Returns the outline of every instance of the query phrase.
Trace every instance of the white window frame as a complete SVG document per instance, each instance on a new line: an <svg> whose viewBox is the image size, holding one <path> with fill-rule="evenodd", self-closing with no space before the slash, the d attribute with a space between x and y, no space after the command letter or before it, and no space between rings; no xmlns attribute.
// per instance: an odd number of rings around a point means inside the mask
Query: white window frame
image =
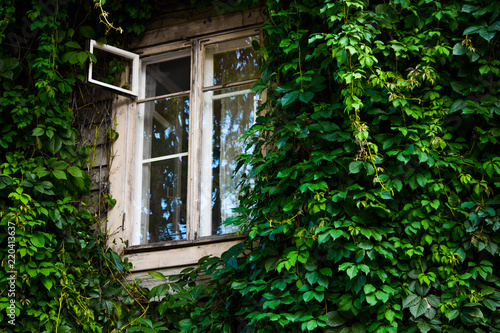
<svg viewBox="0 0 500 333"><path fill-rule="evenodd" d="M114 154L119 161L119 171L111 172L111 194L119 200L123 200L119 211L111 211L108 224L111 226L108 231L116 243L110 246L121 253L123 250L138 270L185 265L196 263L199 258L208 254L219 255L226 249L240 241L242 235L219 235L204 237L199 236L201 210L200 195L192 195L200 190L201 179L200 162L202 153L201 134L201 111L198 119L194 122L194 110L201 110L203 102L203 90L214 89L214 87L202 87L203 71L202 45L206 45L246 37L259 36L260 30L255 24L254 27L235 29L202 37L197 37L184 41L168 43L137 49L137 54L126 51L137 56L141 54L144 58L132 62L132 73L137 68L137 87L133 86L131 91L125 91L125 96L136 96L135 101L129 98L119 97L115 103L115 115L121 114L116 120L119 125L120 141L121 148L116 146ZM135 139L135 135L142 131L141 122L137 122L136 118L141 116L144 103L170 95L145 98L144 80L146 63L165 61L169 53L187 48L191 48L191 55L192 89L190 93L190 104L188 178L188 200L187 204L188 224L188 236L186 240L171 241L160 243L140 244L138 231L141 227L140 212L137 216L137 209L132 209L137 198L135 193L142 192L142 178L137 176L138 164L142 151ZM120 93L122 89L111 85L99 84ZM111 47L104 50L123 56L124 53L116 52L116 48ZM250 84L257 79L238 83L234 85ZM116 180L123 185L116 187Z"/></svg>
<svg viewBox="0 0 500 333"><path fill-rule="evenodd" d="M92 75L93 73L93 61L91 60L89 64L87 77L87 81L94 84L110 89L120 94L129 95L137 99L140 86L139 83L139 74L140 60L139 55L132 52L126 51L122 49L105 44L100 43L92 39L91 38L89 45L89 51L92 55L94 53L94 49L99 49L105 52L122 57L128 59L132 61L132 65L130 70L131 74L131 84L130 82L131 89L127 89L109 84L98 80L94 79Z"/></svg>

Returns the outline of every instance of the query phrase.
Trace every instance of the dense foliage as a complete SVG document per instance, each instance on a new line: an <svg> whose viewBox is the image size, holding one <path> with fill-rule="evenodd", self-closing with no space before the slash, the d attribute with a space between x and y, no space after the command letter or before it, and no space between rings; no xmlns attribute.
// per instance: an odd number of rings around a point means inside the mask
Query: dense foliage
<svg viewBox="0 0 500 333"><path fill-rule="evenodd" d="M243 188L241 218L233 220L249 233L245 243L221 257L204 261L213 281L205 307L194 308L191 317L180 322L181 330L208 331L281 332L319 331L336 332L500 332L499 254L500 122L499 75L500 3L479 1L392 1L388 2L303 0L299 1L267 1L265 9L268 19L263 28L265 39L260 49L263 78L254 89L267 91L267 101L253 129L260 136L252 142L253 152L243 157L241 163L251 163L253 181ZM199 290L194 287L191 297L199 296Z"/></svg>
<svg viewBox="0 0 500 333"><path fill-rule="evenodd" d="M125 265L118 255L106 249L106 242L99 229L94 226L98 221L81 202L82 195L88 194L90 189L90 177L82 168L89 160L90 147L83 145L72 123L74 110L82 104L83 67L90 57L85 48L86 39L95 37L95 30L103 37L107 26L99 22L102 7L96 7L93 1L17 1L0 0L0 223L1 227L0 314L1 329L10 332L93 332L110 331L115 327L134 326L130 323L145 311L128 314L120 304L137 303L132 289L123 287L122 273ZM130 31L142 32L138 7L143 9L142 15L147 15L147 6L138 2L134 5L122 2L114 4L115 22L126 20Z"/></svg>
<svg viewBox="0 0 500 333"><path fill-rule="evenodd" d="M500 1L338 1L318 0L284 1L268 0L261 3L268 19L263 26L263 44L254 46L260 50L262 77L254 89L266 92L266 101L249 138L249 149L239 162L254 167L241 191L241 216L228 222L239 224L249 237L219 258L203 258L198 267L187 270L184 275L165 278L161 273L150 273L165 282L148 291L125 283L122 276L126 266L116 254L106 249L89 211L79 206L80 195L88 193L89 178L81 169L90 150L78 144L69 103L78 98L82 67L89 57L82 43L107 24L99 24L91 1L28 2L2 0L0 19L0 83L3 88L0 99L0 195L2 258L0 306L2 327L7 320L9 283L9 244L16 250L16 325L7 329L21 332L110 331L116 329L132 331L251 332L298 332L302 331L351 332L500 332L499 251L500 126L499 77ZM139 3L115 1L109 10L126 32L142 33L140 21L147 18L147 1ZM215 1L222 8L243 8L250 4L237 1ZM211 281L196 285L195 279L207 273ZM9 228L15 224L15 243L9 243Z"/></svg>

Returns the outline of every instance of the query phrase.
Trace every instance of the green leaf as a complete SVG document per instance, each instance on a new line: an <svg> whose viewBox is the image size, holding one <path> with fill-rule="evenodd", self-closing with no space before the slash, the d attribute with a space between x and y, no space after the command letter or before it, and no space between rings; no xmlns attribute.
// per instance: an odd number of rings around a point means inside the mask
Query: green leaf
<svg viewBox="0 0 500 333"><path fill-rule="evenodd" d="M36 127L32 132L32 135L35 136L41 136L45 133L45 129L40 127Z"/></svg>
<svg viewBox="0 0 500 333"><path fill-rule="evenodd" d="M74 177L79 178L83 177L83 174L80 168L74 166L70 166L67 171L68 171L69 175L70 174Z"/></svg>
<svg viewBox="0 0 500 333"><path fill-rule="evenodd" d="M454 47L453 48L453 55L462 55L466 53L467 51L466 47L461 43L456 43Z"/></svg>
<svg viewBox="0 0 500 333"><path fill-rule="evenodd" d="M299 93L295 91L285 94L280 100L282 106L286 106L292 103L296 100L299 95Z"/></svg>
<svg viewBox="0 0 500 333"><path fill-rule="evenodd" d="M336 327L341 326L346 323L346 319L343 318L338 311L331 311L327 313L326 314L326 315L328 318L326 322L329 327Z"/></svg>
<svg viewBox="0 0 500 333"><path fill-rule="evenodd" d="M485 30L485 27L483 26L471 26L473 27L469 27L464 30L463 35L470 34L479 33L481 30Z"/></svg>
<svg viewBox="0 0 500 333"><path fill-rule="evenodd" d="M51 173L58 179L67 179L66 174L64 171L60 170L55 170Z"/></svg>
<svg viewBox="0 0 500 333"><path fill-rule="evenodd" d="M311 272L307 272L305 276L308 282L312 285L316 283L318 279L318 273L315 271Z"/></svg>
<svg viewBox="0 0 500 333"><path fill-rule="evenodd" d="M95 33L93 28L90 26L80 26L79 29L78 28L80 34L85 38L90 39L95 37Z"/></svg>
<svg viewBox="0 0 500 333"><path fill-rule="evenodd" d="M416 176L417 183L422 187L425 187L427 183L427 179L423 174L419 173Z"/></svg>
<svg viewBox="0 0 500 333"><path fill-rule="evenodd" d="M365 324L360 323L356 323L351 327L352 333L366 333L366 329L364 325Z"/></svg>
<svg viewBox="0 0 500 333"><path fill-rule="evenodd" d="M421 302L421 297L415 294L409 294L403 301L403 309L414 306L415 305Z"/></svg>
<svg viewBox="0 0 500 333"><path fill-rule="evenodd" d="M345 49L341 49L335 53L335 56L339 66L343 64L347 59L347 55Z"/></svg>
<svg viewBox="0 0 500 333"><path fill-rule="evenodd" d="M417 318L424 314L427 310L428 305L426 300L425 299L421 299L416 305L410 306L410 311L415 318Z"/></svg>
<svg viewBox="0 0 500 333"><path fill-rule="evenodd" d="M358 267L354 265L353 265L347 269L346 272L350 279L351 279L357 275L359 271Z"/></svg>
<svg viewBox="0 0 500 333"><path fill-rule="evenodd" d="M369 294L376 291L376 288L371 284L367 284L364 286L364 290L365 294Z"/></svg>
<svg viewBox="0 0 500 333"><path fill-rule="evenodd" d="M390 322L393 322L395 318L395 312L393 310L389 309L384 313L385 318Z"/></svg>
<svg viewBox="0 0 500 333"><path fill-rule="evenodd" d="M47 149L48 149L50 153L55 154L61 149L63 142L60 136L59 135L55 135L50 139L48 140L47 145Z"/></svg>
<svg viewBox="0 0 500 333"><path fill-rule="evenodd" d="M311 101L314 96L314 93L309 91L307 92L301 92L299 95L299 100L307 104L308 103Z"/></svg>
<svg viewBox="0 0 500 333"><path fill-rule="evenodd" d="M361 161L354 161L349 164L349 171L351 174L355 174L359 172L360 172L361 168L362 168L363 162Z"/></svg>
<svg viewBox="0 0 500 333"><path fill-rule="evenodd" d="M452 310L446 311L445 316L446 314L446 316L450 321L454 319L459 316L460 313L459 310L454 309Z"/></svg>
<svg viewBox="0 0 500 333"><path fill-rule="evenodd" d="M77 42L73 41L69 41L65 43L65 46L78 49L81 49L81 47Z"/></svg>
<svg viewBox="0 0 500 333"><path fill-rule="evenodd" d="M476 10L480 8L478 6L468 5L470 4L465 4L462 8L462 12L469 13L471 13Z"/></svg>
<svg viewBox="0 0 500 333"><path fill-rule="evenodd" d="M308 302L314 298L314 292L312 291L307 291L309 292L305 292L303 298L305 302Z"/></svg>
<svg viewBox="0 0 500 333"><path fill-rule="evenodd" d="M53 285L53 282L51 278L46 277L42 277L41 279L42 283L47 289L48 290L50 291Z"/></svg>
<svg viewBox="0 0 500 333"><path fill-rule="evenodd" d="M386 303L389 299L389 294L386 293L380 290L377 290L375 294L376 298L380 300L384 303Z"/></svg>
<svg viewBox="0 0 500 333"><path fill-rule="evenodd" d="M484 316L482 312L479 308L480 307L467 307L469 308L464 308L463 311L470 315L470 316L480 318L484 318Z"/></svg>
<svg viewBox="0 0 500 333"><path fill-rule="evenodd" d="M137 322L141 323L139 324L150 326L148 327L153 328L153 325L151 320L147 318L137 318Z"/></svg>
<svg viewBox="0 0 500 333"><path fill-rule="evenodd" d="M479 33L480 36L489 42L490 41L495 37L496 33L497 32L489 32L485 30L481 30Z"/></svg>
<svg viewBox="0 0 500 333"><path fill-rule="evenodd" d="M89 220L92 219L92 215L89 210L85 209L80 209L78 213L79 217L85 220Z"/></svg>

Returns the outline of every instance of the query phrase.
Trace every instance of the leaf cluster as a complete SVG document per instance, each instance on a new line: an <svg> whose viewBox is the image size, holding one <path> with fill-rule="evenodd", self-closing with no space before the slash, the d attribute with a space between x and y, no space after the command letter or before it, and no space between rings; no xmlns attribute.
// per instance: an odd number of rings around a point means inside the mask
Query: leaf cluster
<svg viewBox="0 0 500 333"><path fill-rule="evenodd" d="M498 41L500 37L498 2L464 1L305 1L265 1L264 8L268 19L263 26L264 43L256 46L260 52L262 77L254 89L267 95L260 115L248 136L252 142L240 160L240 165L251 165L252 171L241 190L239 216L227 222L239 225L248 236L243 244L216 258L203 262L201 267L211 275L211 283L197 301L202 303L178 329L193 332L239 331L244 332L431 332L500 332L499 228L500 160L498 156L500 117Z"/></svg>

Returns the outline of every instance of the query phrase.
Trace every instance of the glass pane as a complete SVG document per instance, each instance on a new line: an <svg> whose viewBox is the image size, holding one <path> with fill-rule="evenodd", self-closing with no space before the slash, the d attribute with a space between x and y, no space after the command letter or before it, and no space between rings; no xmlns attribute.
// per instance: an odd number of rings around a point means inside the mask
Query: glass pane
<svg viewBox="0 0 500 333"><path fill-rule="evenodd" d="M247 38L208 45L205 49L205 71L204 86L206 87L232 83L251 79L255 79L259 77L258 62L258 52L254 50L251 44L257 37L247 37Z"/></svg>
<svg viewBox="0 0 500 333"><path fill-rule="evenodd" d="M143 158L146 159L188 152L189 102L189 95L185 95L179 97L169 98L146 103L145 107L144 124L144 141Z"/></svg>
<svg viewBox="0 0 500 333"><path fill-rule="evenodd" d="M92 66L92 79L109 84L116 87L126 89L131 89L132 83L132 79L130 71L132 67L132 60L124 57L95 48L93 53L97 60ZM123 73L126 74L125 82L121 83Z"/></svg>
<svg viewBox="0 0 500 333"><path fill-rule="evenodd" d="M235 228L221 226L225 219L234 215L231 209L239 206L238 195L238 185L241 180L241 173L246 171L240 169L238 173L233 176L236 169L236 157L243 152L246 143L241 137L244 131L248 130L253 123L254 116L253 107L253 99L255 93L246 91L237 91L229 92L229 89L224 89L212 96L213 119L212 138L212 235L236 232Z"/></svg>
<svg viewBox="0 0 500 333"><path fill-rule="evenodd" d="M164 95L172 93L190 90L190 70L191 60L189 56L179 58L153 64L151 64L146 66L146 98L151 97Z"/></svg>
<svg viewBox="0 0 500 333"><path fill-rule="evenodd" d="M186 239L186 220L187 166L188 157L186 156L169 159L162 161L144 164L143 169L143 182L142 217L143 232L141 239L141 244Z"/></svg>

